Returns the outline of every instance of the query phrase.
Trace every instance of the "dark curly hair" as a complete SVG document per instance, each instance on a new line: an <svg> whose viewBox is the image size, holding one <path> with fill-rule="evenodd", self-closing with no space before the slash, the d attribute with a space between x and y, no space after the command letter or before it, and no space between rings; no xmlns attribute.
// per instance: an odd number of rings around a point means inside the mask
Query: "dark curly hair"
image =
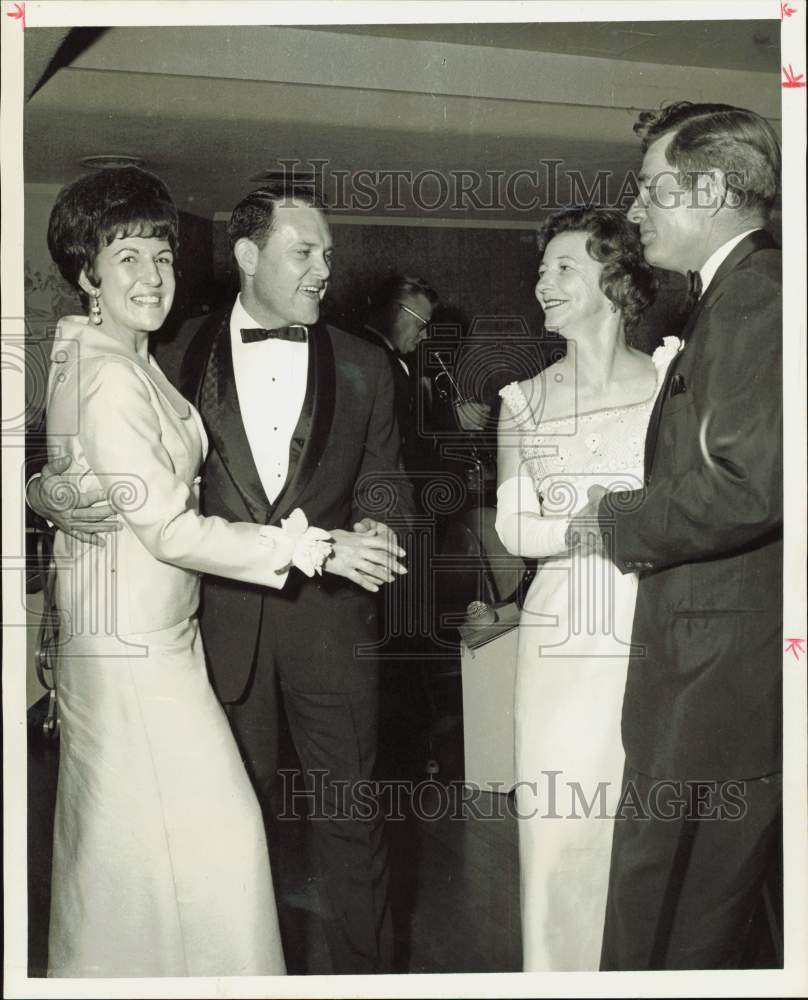
<svg viewBox="0 0 808 1000"><path fill-rule="evenodd" d="M86 307L87 297L78 282L83 269L92 284L96 285L98 281L94 266L98 253L118 237L133 236L166 240L175 254L178 246L178 216L176 207L165 184L154 174L134 166L105 168L84 176L60 190L50 216L47 238L50 254L65 279L78 290Z"/></svg>
<svg viewBox="0 0 808 1000"><path fill-rule="evenodd" d="M277 206L287 200L294 200L315 208L323 209L323 205L310 187L302 186L291 181L280 181L266 185L251 192L236 205L227 226L227 231L231 250L239 239L246 238L252 241L261 249L266 243L275 221L274 214Z"/></svg>
<svg viewBox="0 0 808 1000"><path fill-rule="evenodd" d="M695 181L699 174L718 168L724 172L736 207L745 207L768 217L776 199L781 166L780 146L775 132L766 120L752 111L724 104L702 104L680 101L668 105L658 112L641 112L633 130L641 137L643 153L652 142L664 135L676 133L666 150L666 159L677 171L680 186L689 178Z"/></svg>
<svg viewBox="0 0 808 1000"><path fill-rule="evenodd" d="M565 232L579 232L587 234L586 250L591 258L602 265L599 283L601 291L622 313L624 324L627 331L634 327L643 312L655 300L658 283L652 268L645 262L638 229L621 213L612 209L576 208L558 212L545 222L538 234L537 241L540 257L553 237Z"/></svg>

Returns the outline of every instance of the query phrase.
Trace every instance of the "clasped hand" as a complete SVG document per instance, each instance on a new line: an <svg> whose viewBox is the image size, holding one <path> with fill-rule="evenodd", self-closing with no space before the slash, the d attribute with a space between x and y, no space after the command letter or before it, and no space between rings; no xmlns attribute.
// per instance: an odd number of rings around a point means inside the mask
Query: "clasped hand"
<svg viewBox="0 0 808 1000"><path fill-rule="evenodd" d="M65 474L71 463L71 457L66 455L52 460L44 467L40 476L30 481L27 488L27 501L36 514L54 524L63 533L95 546L105 546L105 534L120 530L122 526L117 513L107 501L106 492L101 489L81 492L77 484L77 477ZM385 525L368 517L354 525L353 532L337 528L329 533L334 543L333 552L323 565L325 571L348 579L369 591L376 592L384 584L407 572L406 568L399 560L407 554L398 544L395 533Z"/></svg>
<svg viewBox="0 0 808 1000"><path fill-rule="evenodd" d="M331 530L329 534L334 543L332 555L325 561L323 569L327 572L347 578L369 592L377 592L382 584L393 582L397 574L406 574L406 567L398 560L406 556L406 552L398 544L395 533L387 526L370 518L365 518L353 526L353 531L338 529Z"/></svg>
<svg viewBox="0 0 808 1000"><path fill-rule="evenodd" d="M605 487L596 484L589 487L587 504L571 517L565 535L565 541L569 549L578 548L587 553L603 551L603 538L601 534L598 516L598 508L603 497L608 491Z"/></svg>

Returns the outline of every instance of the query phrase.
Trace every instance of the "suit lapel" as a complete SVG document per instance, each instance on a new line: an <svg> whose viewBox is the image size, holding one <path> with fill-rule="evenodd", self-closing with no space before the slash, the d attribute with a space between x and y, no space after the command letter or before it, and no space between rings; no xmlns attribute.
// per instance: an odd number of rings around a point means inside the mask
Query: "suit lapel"
<svg viewBox="0 0 808 1000"><path fill-rule="evenodd" d="M181 362L178 380L179 389L185 398L191 400L198 408L203 375L208 362L213 343L223 324L229 324L230 310L225 310L214 313L202 322L192 337Z"/></svg>
<svg viewBox="0 0 808 1000"><path fill-rule="evenodd" d="M680 335L686 344L692 334L703 311L710 306L717 295L721 281L739 265L749 255L760 250L774 248L776 244L770 234L764 230L756 230L738 243L720 265L707 289L691 311ZM644 457L645 479L649 482L654 459L663 409L670 392L673 378L684 353L684 349L673 358L668 368L664 382L655 402L650 419L646 437Z"/></svg>
<svg viewBox="0 0 808 1000"><path fill-rule="evenodd" d="M288 477L271 513L270 523L276 523L296 506L303 490L310 480L319 462L330 434L334 416L336 377L334 353L331 338L325 323L319 323L309 329L308 346L309 350L306 394L300 417L290 443L290 460Z"/></svg>
<svg viewBox="0 0 808 1000"><path fill-rule="evenodd" d="M212 329L203 329L206 336L203 342L201 373L199 367L197 402L211 441L231 479L254 520L264 522L270 507L253 458L241 416L235 382L230 335L230 311L225 316L212 324ZM209 337L210 349L204 350Z"/></svg>
<svg viewBox="0 0 808 1000"><path fill-rule="evenodd" d="M101 327L95 327L83 317L65 317L59 324L60 337L55 341L51 356L67 351L72 360L85 362L92 358L121 357L144 374L153 386L180 419L189 419L190 407L187 399L171 383L153 359L146 361Z"/></svg>
<svg viewBox="0 0 808 1000"><path fill-rule="evenodd" d="M670 391L671 383L676 369L684 352L680 351L670 362L662 386L657 395L651 414L646 435L644 453L644 468L646 486L650 481L650 475L653 463L656 447L664 402ZM691 324L689 319L682 333L683 337L688 330Z"/></svg>

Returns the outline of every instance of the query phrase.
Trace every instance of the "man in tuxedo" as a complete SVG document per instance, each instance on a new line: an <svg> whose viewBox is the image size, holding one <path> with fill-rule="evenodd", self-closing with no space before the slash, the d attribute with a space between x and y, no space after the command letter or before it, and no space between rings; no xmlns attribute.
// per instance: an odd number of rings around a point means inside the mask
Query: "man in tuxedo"
<svg viewBox="0 0 808 1000"><path fill-rule="evenodd" d="M651 418L645 447L645 490L596 498L570 523L568 541L586 538L594 516L619 572L639 571L639 586L622 722L626 761L622 805L616 817L601 969L739 968L767 870L781 852L782 668L782 401L781 256L765 226L775 200L780 171L779 145L770 124L754 113L730 106L682 102L639 119L644 152L639 193L628 215L638 226L647 262L689 276L693 305L681 335L685 345L671 364Z"/></svg>
<svg viewBox="0 0 808 1000"><path fill-rule="evenodd" d="M378 662L360 651L378 637L377 606L372 594L394 576L379 560L401 555L391 531L376 521L377 517L402 527L411 512L410 488L401 470L391 374L383 355L319 320L320 303L327 289L333 254L326 218L306 194L269 187L251 193L235 208L227 230L240 275L241 291L235 305L197 325L181 367L179 385L187 397L196 401L210 437L211 448L203 475L202 512L237 520L249 517L276 523L295 507L302 507L311 523L326 527L344 551L337 556L352 563L351 583L332 574L311 582L298 580L277 595L210 577L203 591L201 625L214 684L224 704L260 797L266 806L277 777L277 687L316 813L312 828L333 916L326 929L334 972L368 973L388 971L392 949L388 894L388 865L380 813L365 820L353 793L372 777L377 738ZM262 327L282 333L264 339ZM363 531L345 530L358 522Z"/></svg>
<svg viewBox="0 0 808 1000"><path fill-rule="evenodd" d="M376 592L406 570L393 528L407 525L412 512L411 489L402 467L390 369L382 352L319 320L320 304L328 285L334 251L326 219L308 192L279 185L254 190L235 207L227 230L240 277L240 295L222 311L184 324L169 351L158 353L162 366L200 411L210 442L201 482L201 512L230 520L277 524L299 506L312 524L328 529L336 544L321 578L292 577L283 592L205 576L199 618L212 682L223 704L259 798L268 818L278 804L278 693L303 771L294 781L295 808L306 802L311 807L313 840L322 868L330 916L325 928L334 973L389 972L392 956L388 858L381 812L370 804L369 787L376 753L378 717L378 663L371 649L379 637Z"/></svg>

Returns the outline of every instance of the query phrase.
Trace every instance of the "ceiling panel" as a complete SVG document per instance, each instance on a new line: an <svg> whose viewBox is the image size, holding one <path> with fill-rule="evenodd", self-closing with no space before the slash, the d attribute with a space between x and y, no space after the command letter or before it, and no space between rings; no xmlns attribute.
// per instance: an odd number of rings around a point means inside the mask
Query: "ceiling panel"
<svg viewBox="0 0 808 1000"><path fill-rule="evenodd" d="M690 69L680 61L713 46L724 63L736 66L748 46L750 29L766 31L770 22L733 24L636 22L619 24L402 26L390 43L373 52L376 34L391 27L327 28L344 34L340 63L329 67L330 79L355 80L355 63L371 68L372 87L305 83L305 58L326 41L315 29L108 29L47 80L25 107L25 180L58 186L80 174L83 157L102 154L132 154L165 177L181 206L207 216L232 208L256 174L277 168L279 160L326 161L326 174L374 170L431 171L440 176L419 189L405 179L393 205L384 182L371 184L377 197L358 205L349 181L326 186L326 197L346 193L346 211L518 219L526 214L513 198L497 197L508 178L523 170L537 170L540 198L548 204L565 204L571 191L567 173L577 171L588 186L597 170L610 172L613 193L639 157L632 126L638 107L658 106L663 98L718 99L734 88L776 110L780 96L777 73L742 73L736 68ZM465 74L446 78L456 91L423 93L418 90L418 59L423 47L449 40L462 58ZM457 188L459 170L476 171L481 184L477 199L440 198L440 178ZM541 45L555 55L530 57L529 90L506 72L518 64L516 43L521 40L521 55ZM294 80L270 79L280 64L269 56L286 49L288 67L297 66ZM595 47L599 75L584 74L575 51ZM478 95L473 88L485 75L492 93L536 95L533 100ZM604 80L626 81L622 106ZM233 78L247 65L266 79ZM557 161L558 184L550 184L548 161ZM535 202L535 185L522 185L520 194ZM660 66L648 61L654 45L659 51ZM662 64L676 51L681 64ZM640 104L624 99L628 93L640 96ZM432 64L441 50L430 49ZM389 75L397 87L384 87ZM501 208L484 208L493 199Z"/></svg>
<svg viewBox="0 0 808 1000"><path fill-rule="evenodd" d="M660 63L664 65L686 65L779 73L780 21L773 19L762 20L577 22L553 23L543 22L507 23L380 25L329 25L311 29L369 36L443 42L538 52L552 52Z"/></svg>

